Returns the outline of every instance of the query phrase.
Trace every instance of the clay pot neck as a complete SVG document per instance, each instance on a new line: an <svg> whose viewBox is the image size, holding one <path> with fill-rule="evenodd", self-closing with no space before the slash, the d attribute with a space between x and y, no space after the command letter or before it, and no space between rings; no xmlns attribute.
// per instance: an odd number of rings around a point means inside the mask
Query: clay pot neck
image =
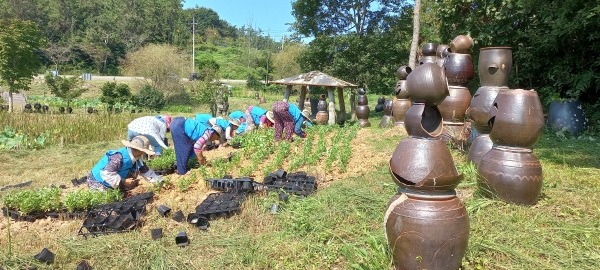
<svg viewBox="0 0 600 270"><path fill-rule="evenodd" d="M496 150L507 152L518 153L532 153L533 151L532 149L519 147L514 147L499 145L494 145L492 148ZM485 134L488 135L489 137L489 134Z"/></svg>
<svg viewBox="0 0 600 270"><path fill-rule="evenodd" d="M414 199L424 200L431 201L441 201L450 200L456 198L456 194L455 190L441 191L432 192L426 191L412 190L401 187L398 187L398 192L404 194L408 197Z"/></svg>

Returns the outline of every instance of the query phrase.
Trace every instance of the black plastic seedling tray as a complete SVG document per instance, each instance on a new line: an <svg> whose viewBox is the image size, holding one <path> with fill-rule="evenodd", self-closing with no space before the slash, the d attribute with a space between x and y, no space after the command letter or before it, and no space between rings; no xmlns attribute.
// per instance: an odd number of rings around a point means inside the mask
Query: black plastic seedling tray
<svg viewBox="0 0 600 270"><path fill-rule="evenodd" d="M257 186L259 186L259 184L255 182L253 178L247 177L236 178L234 179L228 177L230 176L225 176L222 178L208 178L204 179L209 183L211 189L213 189L228 192L253 192L258 190Z"/></svg>
<svg viewBox="0 0 600 270"><path fill-rule="evenodd" d="M196 207L196 214L199 216L204 216L210 220L213 220L220 217L229 217L239 212L242 203L246 197L246 193L230 192L225 193L214 193L209 195L201 204Z"/></svg>
<svg viewBox="0 0 600 270"><path fill-rule="evenodd" d="M87 239L87 236L96 236L105 234L125 232L130 231L135 229L144 213L146 204L151 200L154 194L151 192L132 196L120 202L108 204L98 205L88 212L81 228L79 229L78 234Z"/></svg>
<svg viewBox="0 0 600 270"><path fill-rule="evenodd" d="M280 170L274 173L270 173L264 180L264 185L268 191L284 191L288 193L299 195L308 195L312 193L316 190L317 186L316 178L313 176L309 176L304 172L288 173Z"/></svg>

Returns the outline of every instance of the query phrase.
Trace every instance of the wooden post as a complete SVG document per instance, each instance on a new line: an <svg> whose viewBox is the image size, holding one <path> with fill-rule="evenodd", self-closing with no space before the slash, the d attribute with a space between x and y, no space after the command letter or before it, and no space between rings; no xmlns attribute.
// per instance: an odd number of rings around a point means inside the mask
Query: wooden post
<svg viewBox="0 0 600 270"><path fill-rule="evenodd" d="M287 85L286 88L284 95L283 101L286 102L288 102L291 91L293 86L291 85Z"/></svg>
<svg viewBox="0 0 600 270"><path fill-rule="evenodd" d="M341 123L345 123L347 117L346 114L344 98L344 94L343 89L342 87L338 87L337 90L339 103L340 111L339 122Z"/></svg>
<svg viewBox="0 0 600 270"><path fill-rule="evenodd" d="M60 146L63 147L64 147L64 137L61 136L60 141Z"/></svg>
<svg viewBox="0 0 600 270"><path fill-rule="evenodd" d="M329 112L329 117L328 124L331 125L335 124L336 116L335 106L334 91L333 93L334 87L328 87L328 92L329 104L328 108Z"/></svg>
<svg viewBox="0 0 600 270"><path fill-rule="evenodd" d="M353 121L357 119L355 111L356 105L356 91L357 90L353 89L350 91L350 95L349 99L351 112L351 118Z"/></svg>
<svg viewBox="0 0 600 270"><path fill-rule="evenodd" d="M304 102L306 97L307 91L307 86L305 85L304 84L301 88L300 98L298 106L301 111L304 110Z"/></svg>

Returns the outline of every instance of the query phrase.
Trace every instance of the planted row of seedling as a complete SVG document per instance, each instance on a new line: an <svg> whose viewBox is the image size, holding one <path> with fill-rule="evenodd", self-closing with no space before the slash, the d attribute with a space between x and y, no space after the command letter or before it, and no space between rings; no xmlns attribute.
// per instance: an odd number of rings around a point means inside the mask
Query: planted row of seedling
<svg viewBox="0 0 600 270"><path fill-rule="evenodd" d="M64 195L64 200L61 201L62 189L58 188L44 188L37 190L27 190L6 194L2 199L3 206L8 210L17 211L22 215L26 215L34 213L65 212L87 211L95 205L114 202L122 199L122 195L119 190L113 190L102 192L92 191L87 189L83 190L75 190Z"/></svg>

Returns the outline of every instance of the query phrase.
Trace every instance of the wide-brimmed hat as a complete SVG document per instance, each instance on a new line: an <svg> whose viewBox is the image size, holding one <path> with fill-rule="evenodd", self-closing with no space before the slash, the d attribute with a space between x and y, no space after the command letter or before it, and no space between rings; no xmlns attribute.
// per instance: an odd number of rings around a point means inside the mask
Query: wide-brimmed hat
<svg viewBox="0 0 600 270"><path fill-rule="evenodd" d="M307 110L306 109L302 111L302 115L309 120L311 120L311 113Z"/></svg>
<svg viewBox="0 0 600 270"><path fill-rule="evenodd" d="M231 125L237 126L239 127L241 123L240 122L238 119L230 119L229 122Z"/></svg>
<svg viewBox="0 0 600 270"><path fill-rule="evenodd" d="M144 136L137 136L131 139L131 141L123 140L122 141L123 145L127 147L141 151L149 155L155 155L155 151L149 150L150 145L150 141Z"/></svg>
<svg viewBox="0 0 600 270"><path fill-rule="evenodd" d="M220 143L226 142L225 141L226 137L224 133L226 133L225 132L222 127L218 126L219 125L215 125L211 127L213 128L212 129L219 135L219 139Z"/></svg>
<svg viewBox="0 0 600 270"><path fill-rule="evenodd" d="M267 111L266 115L267 119L273 123L275 122L274 120L274 116L272 111Z"/></svg>

